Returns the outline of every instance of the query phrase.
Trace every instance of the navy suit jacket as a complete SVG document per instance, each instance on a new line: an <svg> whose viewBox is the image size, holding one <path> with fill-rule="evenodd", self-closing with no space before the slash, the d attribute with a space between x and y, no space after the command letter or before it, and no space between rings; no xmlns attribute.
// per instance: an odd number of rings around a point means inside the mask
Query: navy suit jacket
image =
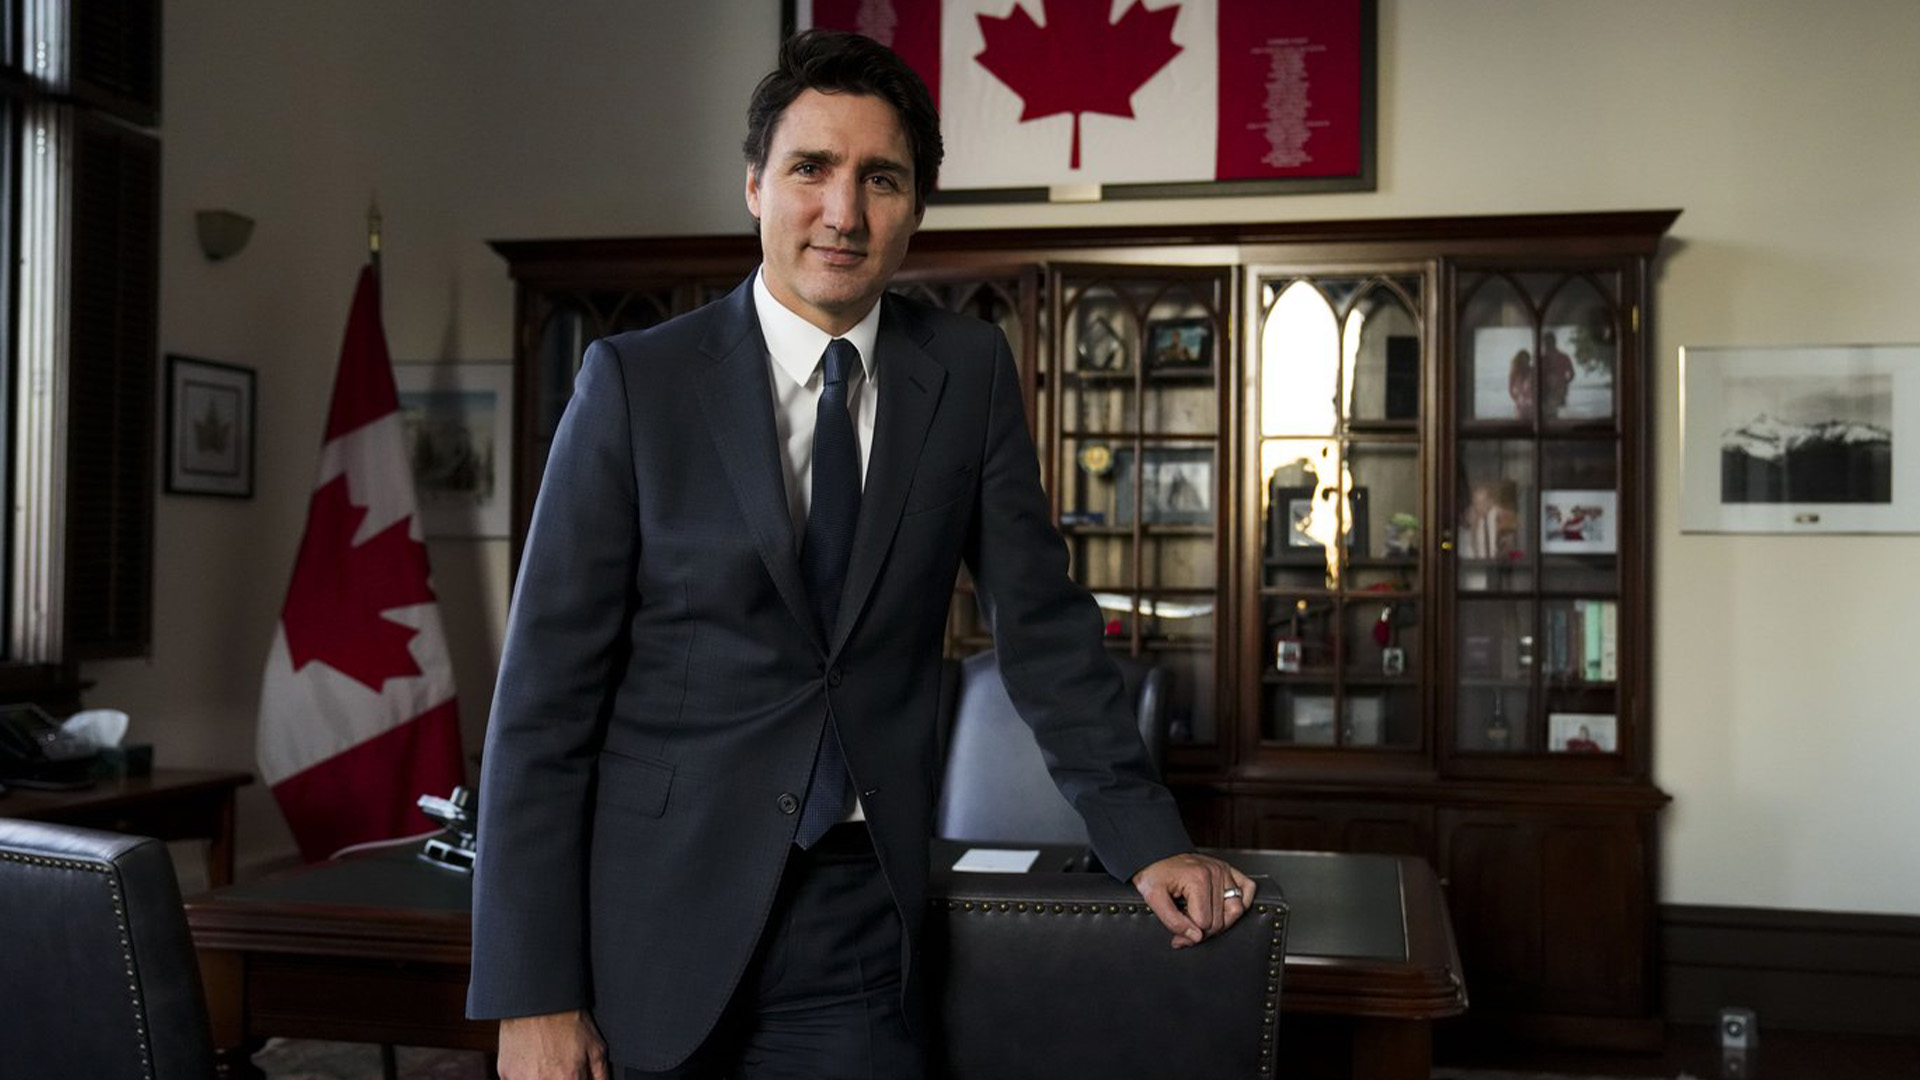
<svg viewBox="0 0 1920 1080"><path fill-rule="evenodd" d="M1067 550L1052 526L1010 351L997 327L890 295L884 299L877 342L879 409L839 623L822 641L803 586L776 440L766 354L748 281L723 300L658 326L591 345L553 446L523 553L483 761L469 1014L479 1019L590 1007L618 1064L661 1070L683 1061L711 1030L749 963L775 895L826 716L834 715L886 879L903 921L911 1009L938 773L935 725L943 633L956 572L965 561L990 620L1007 686L1105 865L1122 878L1154 860L1192 848L1168 792L1153 780L1116 668L1104 650L1099 610L1069 576Z"/></svg>

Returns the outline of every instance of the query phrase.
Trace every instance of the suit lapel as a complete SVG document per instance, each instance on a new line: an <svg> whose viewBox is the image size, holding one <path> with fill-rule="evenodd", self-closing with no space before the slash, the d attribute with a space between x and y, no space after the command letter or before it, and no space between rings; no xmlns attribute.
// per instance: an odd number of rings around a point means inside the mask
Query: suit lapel
<svg viewBox="0 0 1920 1080"><path fill-rule="evenodd" d="M831 637L830 654L843 644L871 592L892 541L946 375L945 368L923 349L932 332L910 316L910 310L889 296L884 299L875 351L880 368L877 416L854 541L837 624Z"/></svg>
<svg viewBox="0 0 1920 1080"><path fill-rule="evenodd" d="M723 463L728 479L777 591L816 647L823 648L800 573L772 409L765 345L753 307L752 277L722 302L721 314L700 348L716 362L696 383L707 429Z"/></svg>

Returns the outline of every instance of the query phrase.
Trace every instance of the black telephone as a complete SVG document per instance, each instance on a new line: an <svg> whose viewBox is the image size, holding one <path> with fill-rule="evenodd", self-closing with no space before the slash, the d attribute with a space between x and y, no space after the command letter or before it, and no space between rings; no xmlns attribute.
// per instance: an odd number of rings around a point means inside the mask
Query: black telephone
<svg viewBox="0 0 1920 1080"><path fill-rule="evenodd" d="M24 788L62 790L88 787L94 782L94 764L99 752L89 741L63 731L45 712L31 703L0 705L0 784Z"/></svg>

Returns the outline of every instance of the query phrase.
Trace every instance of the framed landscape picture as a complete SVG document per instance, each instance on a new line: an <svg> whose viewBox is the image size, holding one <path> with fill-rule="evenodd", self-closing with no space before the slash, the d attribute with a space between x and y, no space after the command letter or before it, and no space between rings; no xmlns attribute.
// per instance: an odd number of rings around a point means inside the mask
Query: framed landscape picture
<svg viewBox="0 0 1920 1080"><path fill-rule="evenodd" d="M512 398L512 365L507 363L401 363L394 366L400 401L406 451L410 461L425 534L433 538L503 538L509 535Z"/></svg>
<svg viewBox="0 0 1920 1080"><path fill-rule="evenodd" d="M1689 532L1920 533L1920 345L1779 347L1688 347L1681 350L1682 408L1682 529Z"/></svg>

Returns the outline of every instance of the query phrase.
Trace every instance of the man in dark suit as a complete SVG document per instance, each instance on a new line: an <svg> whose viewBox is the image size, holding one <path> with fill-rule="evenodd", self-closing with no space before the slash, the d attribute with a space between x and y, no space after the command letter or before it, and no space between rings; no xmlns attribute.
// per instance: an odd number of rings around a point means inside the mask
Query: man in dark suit
<svg viewBox="0 0 1920 1080"><path fill-rule="evenodd" d="M1106 866L1138 887L1182 948L1227 928L1253 899L1253 884L1226 864L1194 854L1168 792L1153 780L1094 604L1073 582L1042 491L1010 350L996 327L883 295L919 223L941 159L938 119L924 84L888 50L862 37L811 32L789 42L750 106L746 203L760 225L763 266L727 299L658 327L592 344L553 447L520 570L484 760L470 1014L501 1018L500 1073L507 1080L600 1080L616 1062L626 1077L917 1077L921 1075L916 946L923 917L937 764L935 734L940 651L951 585L964 560L988 609L1006 683Z"/></svg>

